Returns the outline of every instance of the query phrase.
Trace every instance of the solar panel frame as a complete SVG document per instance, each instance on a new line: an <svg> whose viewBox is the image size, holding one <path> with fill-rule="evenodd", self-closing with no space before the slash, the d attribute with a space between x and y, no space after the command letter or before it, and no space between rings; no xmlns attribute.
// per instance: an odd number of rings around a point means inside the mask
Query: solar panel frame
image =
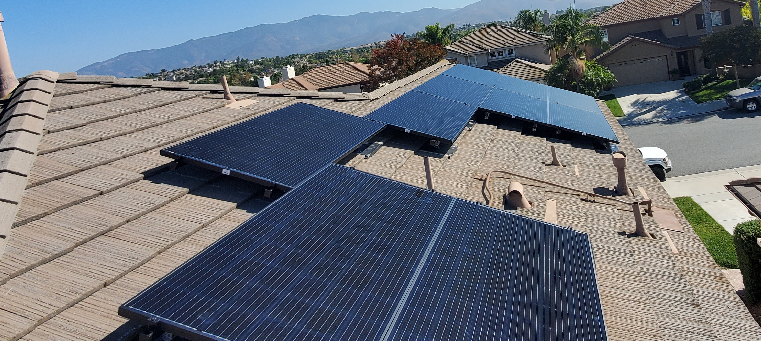
<svg viewBox="0 0 761 341"><path fill-rule="evenodd" d="M274 186L287 191L327 165L346 156L360 145L380 132L386 126L381 123L304 103L297 103L286 107L161 150L161 155L269 186Z"/></svg>
<svg viewBox="0 0 761 341"><path fill-rule="evenodd" d="M231 232L120 307L119 314L141 323L159 324L163 329L184 337L210 340L277 339L398 339L414 336L446 335L445 339L475 339L476 325L502 326L508 335L530 340L543 339L535 333L541 331L545 339L554 339L577 325L588 331L574 339L594 341L607 339L594 271L594 261L586 234L340 166L332 163ZM459 291L472 299L449 295L443 297L463 303L452 309L431 299L442 292L430 289L437 283L450 286L465 283L470 277L477 283ZM501 278L514 280L504 295L494 296L483 289L506 283ZM435 318L460 310L464 320L448 319L446 323L434 325ZM469 329L457 334L445 334L451 327L449 321ZM568 294L565 301L553 300L558 289ZM458 241L470 241L469 248L456 248ZM469 275L472 269L480 270L479 274ZM427 314L425 309L436 309L434 314ZM440 274L451 274L436 282ZM474 309L461 310L464 305Z"/></svg>
<svg viewBox="0 0 761 341"><path fill-rule="evenodd" d="M427 137L451 142L455 141L478 108L464 103L413 90L406 93L396 99L363 117L376 121Z"/></svg>

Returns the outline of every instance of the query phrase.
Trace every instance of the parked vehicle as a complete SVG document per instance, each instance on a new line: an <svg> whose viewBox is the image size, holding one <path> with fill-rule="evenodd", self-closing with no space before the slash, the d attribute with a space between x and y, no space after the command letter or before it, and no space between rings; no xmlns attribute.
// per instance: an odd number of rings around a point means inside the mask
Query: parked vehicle
<svg viewBox="0 0 761 341"><path fill-rule="evenodd" d="M732 108L743 109L749 112L754 112L761 108L761 77L758 77L751 82L748 86L738 89L732 91L727 94L726 101L727 105Z"/></svg>
<svg viewBox="0 0 761 341"><path fill-rule="evenodd" d="M661 182L666 181L666 174L672 170L672 165L671 161L668 157L666 152L662 149L657 147L643 147L638 149L639 150L646 163L651 169L656 176Z"/></svg>

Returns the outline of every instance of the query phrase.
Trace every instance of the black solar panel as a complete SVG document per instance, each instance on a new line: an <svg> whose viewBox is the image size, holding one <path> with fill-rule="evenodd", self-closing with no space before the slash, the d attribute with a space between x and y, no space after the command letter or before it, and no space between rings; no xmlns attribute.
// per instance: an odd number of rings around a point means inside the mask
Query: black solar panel
<svg viewBox="0 0 761 341"><path fill-rule="evenodd" d="M430 137L452 142L456 139L477 109L477 106L465 104L465 103L413 90L405 94L365 116L366 118L418 133ZM444 93L444 88L438 88Z"/></svg>
<svg viewBox="0 0 761 341"><path fill-rule="evenodd" d="M618 139L594 98L584 95L484 70L462 65L456 65L446 71L441 75L495 87L479 107L484 109L513 116L519 118L604 139L618 143Z"/></svg>
<svg viewBox="0 0 761 341"><path fill-rule="evenodd" d="M411 339L606 340L589 241L584 234L336 165L331 164L189 261L120 307L119 314L142 323L158 323L161 328L192 339L227 340L388 340Z"/></svg>
<svg viewBox="0 0 761 341"><path fill-rule="evenodd" d="M385 126L380 123L303 103L298 103L287 107L162 150L160 154L247 179L277 185L288 189L293 187L322 168L347 154L381 130Z"/></svg>
<svg viewBox="0 0 761 341"><path fill-rule="evenodd" d="M440 75L426 82L415 89L415 90L447 99L467 104L476 107L478 107L488 95L492 87L444 75Z"/></svg>

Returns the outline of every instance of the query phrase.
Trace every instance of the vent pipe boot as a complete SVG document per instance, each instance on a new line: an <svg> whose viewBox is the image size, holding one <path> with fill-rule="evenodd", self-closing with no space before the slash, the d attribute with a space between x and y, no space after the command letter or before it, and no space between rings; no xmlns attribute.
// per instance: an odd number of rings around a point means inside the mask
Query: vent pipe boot
<svg viewBox="0 0 761 341"><path fill-rule="evenodd" d="M559 159L558 159L556 151L555 146L551 146L551 148L552 160L551 165L556 166L563 166Z"/></svg>
<svg viewBox="0 0 761 341"><path fill-rule="evenodd" d="M632 205L635 221L636 226L635 233L639 236L649 238L653 238L645 229L642 216L640 209L639 203L635 202Z"/></svg>
<svg viewBox="0 0 761 341"><path fill-rule="evenodd" d="M518 182L511 182L508 187L507 202L511 205L517 208L531 208L531 205L524 195L524 190L523 185Z"/></svg>
<svg viewBox="0 0 761 341"><path fill-rule="evenodd" d="M428 190L434 191L433 190L433 185L432 174L430 165L430 161L428 156L425 156L424 159L425 170L426 174L427 186Z"/></svg>
<svg viewBox="0 0 761 341"><path fill-rule="evenodd" d="M1 11L0 14L0 99L7 97L19 84L12 68L10 58L1 24L4 20Z"/></svg>
<svg viewBox="0 0 761 341"><path fill-rule="evenodd" d="M622 195L630 195L627 183L626 174L626 158L625 154L621 153L613 153L612 156L613 163L617 170L618 176L618 183L615 188L617 194Z"/></svg>
<svg viewBox="0 0 761 341"><path fill-rule="evenodd" d="M226 76L223 75L222 78L222 85L224 93L224 99L229 100L235 102L236 100L230 91L227 83Z"/></svg>

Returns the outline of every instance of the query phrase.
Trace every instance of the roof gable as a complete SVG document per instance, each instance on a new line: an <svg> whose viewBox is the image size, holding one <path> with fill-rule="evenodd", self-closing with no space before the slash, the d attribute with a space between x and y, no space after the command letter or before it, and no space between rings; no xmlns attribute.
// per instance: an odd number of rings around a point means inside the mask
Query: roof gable
<svg viewBox="0 0 761 341"><path fill-rule="evenodd" d="M702 4L700 0L625 0L617 4L590 20L591 23L603 27L645 20L681 15ZM715 0L733 3L743 7L743 2L728 0Z"/></svg>

